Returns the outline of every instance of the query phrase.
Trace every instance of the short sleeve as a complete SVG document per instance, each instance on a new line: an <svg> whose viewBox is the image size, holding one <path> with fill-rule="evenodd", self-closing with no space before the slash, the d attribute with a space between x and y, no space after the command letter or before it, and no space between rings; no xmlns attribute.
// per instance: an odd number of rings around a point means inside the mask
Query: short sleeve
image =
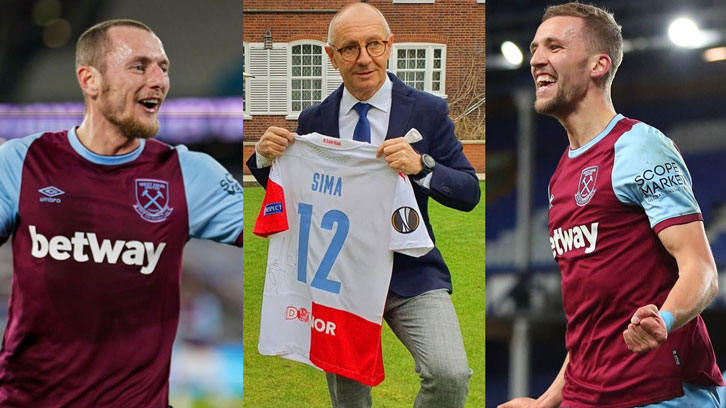
<svg viewBox="0 0 726 408"><path fill-rule="evenodd" d="M391 226L390 231L390 250L414 257L419 257L424 255L430 251L434 246L428 234L428 232L424 224L408 177L399 172L397 178L396 191L394 195L390 222Z"/></svg>
<svg viewBox="0 0 726 408"><path fill-rule="evenodd" d="M612 183L614 191L619 200L625 204L641 206L649 219L651 227L658 232L665 226L702 219L700 213L700 209L693 193L691 177L683 159L675 144L658 130L643 123L638 123L629 131L623 134L614 145L615 153L612 175Z"/></svg>
<svg viewBox="0 0 726 408"><path fill-rule="evenodd" d="M189 215L189 232L191 237L214 240L218 242L242 246L243 226L243 194L241 186L236 179L227 172L225 168L210 156L199 152L191 152L184 146L177 146L182 173Z"/></svg>
<svg viewBox="0 0 726 408"><path fill-rule="evenodd" d="M289 228L288 223L283 184L279 176L279 160L272 164L272 167L265 192L265 196L258 216L255 225L253 232L256 235L264 237L280 232L285 231Z"/></svg>
<svg viewBox="0 0 726 408"><path fill-rule="evenodd" d="M20 139L16 139L8 141L0 145L0 244L4 243L12 233L14 229L17 216L22 174L23 164L29 148L33 141L40 137L43 133L39 133Z"/></svg>

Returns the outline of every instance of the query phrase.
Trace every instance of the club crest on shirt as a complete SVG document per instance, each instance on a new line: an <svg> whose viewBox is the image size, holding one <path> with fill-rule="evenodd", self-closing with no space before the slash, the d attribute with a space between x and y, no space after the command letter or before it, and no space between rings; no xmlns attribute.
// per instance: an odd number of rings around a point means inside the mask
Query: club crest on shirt
<svg viewBox="0 0 726 408"><path fill-rule="evenodd" d="M404 206L397 209L394 212L391 219L392 225L395 230L400 233L405 234L411 233L416 230L419 224L419 215L413 208Z"/></svg>
<svg viewBox="0 0 726 408"><path fill-rule="evenodd" d="M593 166L585 168L581 172L577 193L574 195L577 206L583 206L589 203L596 191L596 183L598 171L598 166Z"/></svg>
<svg viewBox="0 0 726 408"><path fill-rule="evenodd" d="M133 206L137 213L146 221L156 223L165 221L174 209L169 207L169 189L168 182L154 179L135 179L135 192L136 202Z"/></svg>

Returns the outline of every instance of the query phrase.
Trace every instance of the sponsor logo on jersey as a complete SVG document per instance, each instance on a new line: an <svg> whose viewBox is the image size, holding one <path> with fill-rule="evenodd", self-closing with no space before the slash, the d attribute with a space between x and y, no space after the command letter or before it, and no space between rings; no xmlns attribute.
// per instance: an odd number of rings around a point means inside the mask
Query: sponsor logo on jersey
<svg viewBox="0 0 726 408"><path fill-rule="evenodd" d="M598 171L598 166L592 166L582 170L581 173L578 185L578 190L575 196L575 201L578 206L583 206L589 203L596 191L596 183Z"/></svg>
<svg viewBox="0 0 726 408"><path fill-rule="evenodd" d="M664 194L683 189L688 187L686 180L680 170L677 163L671 162L658 164L645 170L633 179L645 197L650 200L657 198Z"/></svg>
<svg viewBox="0 0 726 408"><path fill-rule="evenodd" d="M418 227L420 218L416 210L410 207L405 206L397 209L394 212L391 219L392 225L395 230L400 233L406 234L414 232Z"/></svg>
<svg viewBox="0 0 726 408"><path fill-rule="evenodd" d="M283 207L282 202L275 202L267 204L266 204L264 208L264 216L281 213L283 212Z"/></svg>
<svg viewBox="0 0 726 408"><path fill-rule="evenodd" d="M305 308L297 308L293 306L287 306L285 313L285 320L298 320L307 324L317 331L329 335L335 336L336 323L330 321L326 321L322 319L316 318Z"/></svg>
<svg viewBox="0 0 726 408"><path fill-rule="evenodd" d="M323 143L335 146L341 146L342 144L340 140L339 139L323 138L322 137L322 141Z"/></svg>
<svg viewBox="0 0 726 408"><path fill-rule="evenodd" d="M61 199L55 197L66 193L64 191L52 185L41 189L37 190L46 197L40 197L39 202L47 202L60 203Z"/></svg>
<svg viewBox="0 0 726 408"><path fill-rule="evenodd" d="M222 189L226 192L231 195L242 195L242 188L237 180L232 177L231 174L227 173L224 178L220 181L220 185Z"/></svg>
<svg viewBox="0 0 726 408"><path fill-rule="evenodd" d="M71 238L61 235L54 236L49 239L44 235L38 232L35 225L28 225L32 244L31 255L36 258L41 259L50 256L53 260L64 261L70 259L80 263L91 261L98 263L117 264L119 261L130 266L141 266L139 272L146 275L152 274L167 243L163 242L156 245L152 242L114 240L104 239L100 241L94 232L75 232Z"/></svg>
<svg viewBox="0 0 726 408"><path fill-rule="evenodd" d="M584 248L584 254L591 254L596 248L597 243L598 227L599 223L596 222L589 225L580 225L564 230L561 228L556 228L550 238L551 249L553 250L553 257L578 249Z"/></svg>
<svg viewBox="0 0 726 408"><path fill-rule="evenodd" d="M168 206L169 202L169 187L166 181L151 179L135 179L135 189L136 203L133 207L141 217L145 221L156 223L165 221L174 209Z"/></svg>

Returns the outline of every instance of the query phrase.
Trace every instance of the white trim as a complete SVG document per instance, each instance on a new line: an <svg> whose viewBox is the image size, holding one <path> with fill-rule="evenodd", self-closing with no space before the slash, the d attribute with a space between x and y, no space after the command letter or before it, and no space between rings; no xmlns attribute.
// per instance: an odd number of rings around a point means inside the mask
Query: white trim
<svg viewBox="0 0 726 408"><path fill-rule="evenodd" d="M301 110L293 110L292 105L293 100L292 95L292 50L294 46L308 44L321 47L321 56L322 60L320 80L321 80L321 89L320 87L321 96L320 101L324 100L335 89L342 83L342 79L337 71L333 68L325 49L326 43L316 40L306 39L288 42L287 61L288 70L287 75L288 90L287 99L287 111L286 120L296 120Z"/></svg>
<svg viewBox="0 0 726 408"><path fill-rule="evenodd" d="M249 56L248 43L243 42L243 73L245 68L249 67ZM252 119L252 115L249 114L248 101L244 100L243 105L243 119ZM249 91L248 78L243 78L243 97Z"/></svg>

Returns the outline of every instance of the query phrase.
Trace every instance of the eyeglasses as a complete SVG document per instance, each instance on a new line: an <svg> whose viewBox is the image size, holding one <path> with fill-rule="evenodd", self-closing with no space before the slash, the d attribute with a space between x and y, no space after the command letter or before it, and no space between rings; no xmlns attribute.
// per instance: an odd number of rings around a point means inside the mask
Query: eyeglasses
<svg viewBox="0 0 726 408"><path fill-rule="evenodd" d="M348 62L352 62L357 60L360 55L361 49L360 45L356 44L354 45L350 45L337 49L343 59ZM377 57L383 55L386 49L388 41L380 40L375 40L366 44L365 48L369 56L373 57Z"/></svg>

